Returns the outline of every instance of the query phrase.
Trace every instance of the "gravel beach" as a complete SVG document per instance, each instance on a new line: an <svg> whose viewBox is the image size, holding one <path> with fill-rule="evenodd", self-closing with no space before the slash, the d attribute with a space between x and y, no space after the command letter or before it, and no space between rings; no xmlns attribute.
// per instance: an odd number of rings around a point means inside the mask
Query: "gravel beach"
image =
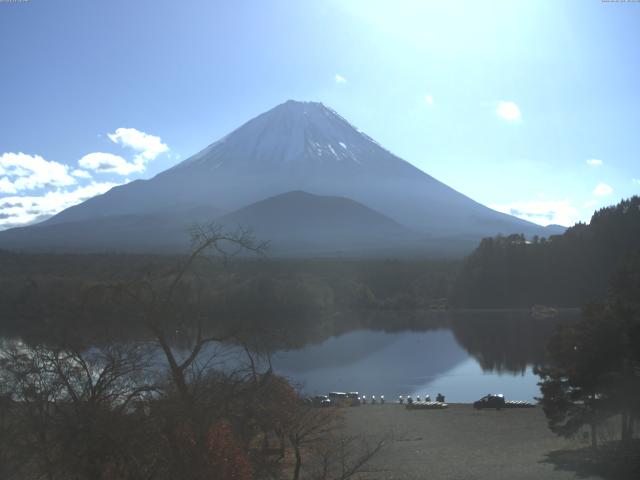
<svg viewBox="0 0 640 480"><path fill-rule="evenodd" d="M361 478L384 479L512 480L517 479L597 479L602 477L578 475L570 470L551 463L547 455L552 452L580 448L588 445L578 440L566 440L555 435L548 429L542 408L494 410L476 410L469 404L451 404L446 410L408 410L397 404L369 405L345 409L346 428L349 434L361 434L371 439L376 439L385 436L389 439L384 449L370 462Z"/></svg>

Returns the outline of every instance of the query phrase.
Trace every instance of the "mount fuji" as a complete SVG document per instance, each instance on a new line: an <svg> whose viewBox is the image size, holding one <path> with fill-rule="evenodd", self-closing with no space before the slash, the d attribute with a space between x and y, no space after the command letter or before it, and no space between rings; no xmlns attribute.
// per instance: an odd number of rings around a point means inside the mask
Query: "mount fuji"
<svg viewBox="0 0 640 480"><path fill-rule="evenodd" d="M442 183L385 149L334 111L320 103L290 100L256 117L188 159L148 180L136 180L69 208L42 223L0 232L0 247L28 250L149 251L184 249L188 242L187 228L195 222L215 221L231 228L241 226L253 229L257 237L273 241L276 253L317 254L399 250L414 251L437 245L465 245L462 249L470 249L481 237L514 233L545 236L559 232L489 209Z"/></svg>

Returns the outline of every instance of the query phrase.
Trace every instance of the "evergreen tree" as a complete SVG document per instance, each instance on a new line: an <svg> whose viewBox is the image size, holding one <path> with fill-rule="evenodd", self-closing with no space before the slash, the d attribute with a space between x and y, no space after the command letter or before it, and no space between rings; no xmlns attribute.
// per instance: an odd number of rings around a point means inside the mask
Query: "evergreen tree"
<svg viewBox="0 0 640 480"><path fill-rule="evenodd" d="M590 425L592 434L592 445L596 445L597 425L607 418L617 415L621 418L621 440L626 443L632 439L635 421L640 415L640 255L635 254L624 259L622 268L614 277L610 294L605 302L588 304L583 310L583 319L577 324L561 328L552 338L548 346L551 365L535 371L541 378L540 386L542 394L541 402L552 431L564 436L573 436L585 425Z"/></svg>

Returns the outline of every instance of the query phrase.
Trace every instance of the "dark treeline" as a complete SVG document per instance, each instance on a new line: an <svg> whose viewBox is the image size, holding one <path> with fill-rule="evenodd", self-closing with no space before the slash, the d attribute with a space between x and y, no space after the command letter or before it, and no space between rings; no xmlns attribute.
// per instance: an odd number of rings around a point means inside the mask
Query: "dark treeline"
<svg viewBox="0 0 640 480"><path fill-rule="evenodd" d="M272 331L284 330L302 337L313 337L320 324L337 326L335 320L341 312L352 311L441 310L445 307L460 263L452 260L389 260L327 259L288 260L267 258L197 258L184 282L199 285L200 301L206 303L208 313L216 318L215 329L225 323L268 324ZM169 274L184 258L179 256L109 255L71 255L25 254L0 252L0 330L6 335L47 334L54 325L74 325L70 329L99 328L125 329L128 336L135 336L135 322L130 321L135 312L130 299L120 298L117 303L104 295L104 289L109 286L156 280Z"/></svg>
<svg viewBox="0 0 640 480"><path fill-rule="evenodd" d="M530 242L522 234L483 239L477 249L469 256L461 269L455 285L451 300L457 306L481 308L492 307L530 307L537 304L574 307L606 295L612 273L628 262L629 255L640 249L640 197L635 196L614 206L602 209L594 214L589 225L580 223L569 229L562 235L553 236L548 239L534 237Z"/></svg>

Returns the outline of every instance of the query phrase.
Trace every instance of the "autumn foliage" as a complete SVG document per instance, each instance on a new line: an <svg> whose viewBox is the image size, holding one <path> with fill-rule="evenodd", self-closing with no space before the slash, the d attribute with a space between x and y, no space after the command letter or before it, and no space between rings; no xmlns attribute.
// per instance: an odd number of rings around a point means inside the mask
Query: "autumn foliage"
<svg viewBox="0 0 640 480"><path fill-rule="evenodd" d="M238 480L251 480L253 477L252 467L246 451L242 447L237 436L227 422L220 422L210 428L207 441L208 461L211 472L211 479Z"/></svg>

